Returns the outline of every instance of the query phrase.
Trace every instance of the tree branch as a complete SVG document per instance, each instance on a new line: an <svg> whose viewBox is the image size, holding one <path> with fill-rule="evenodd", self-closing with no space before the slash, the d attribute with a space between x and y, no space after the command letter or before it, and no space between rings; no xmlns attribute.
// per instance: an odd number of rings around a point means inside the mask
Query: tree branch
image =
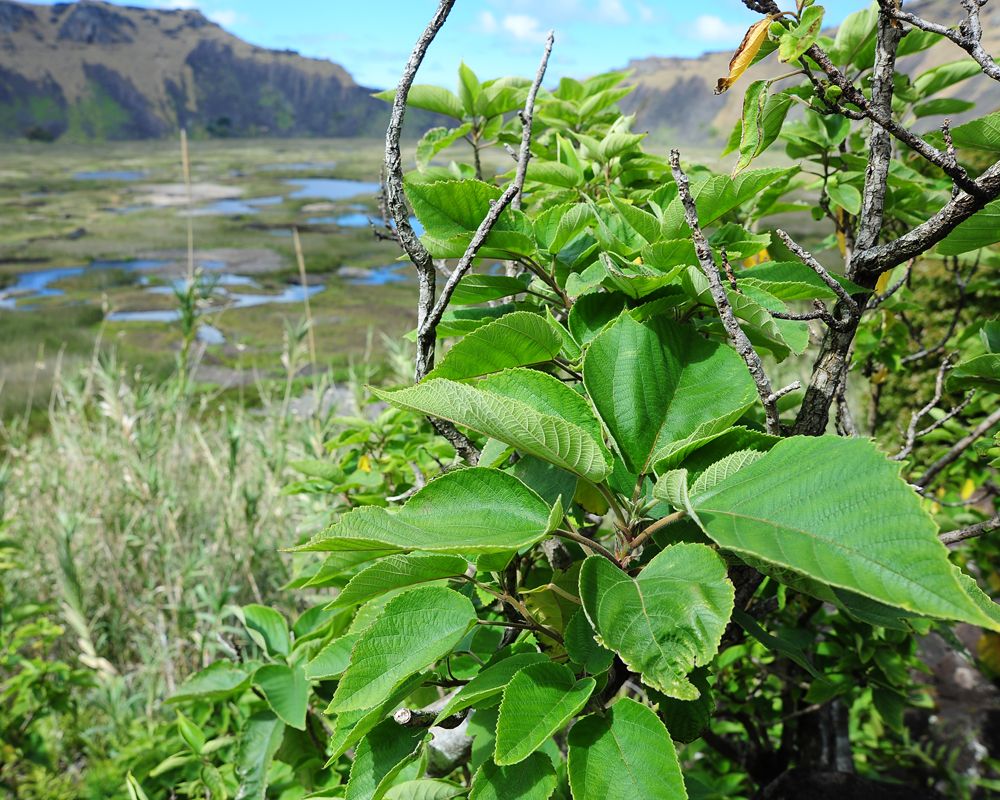
<svg viewBox="0 0 1000 800"><path fill-rule="evenodd" d="M680 152L676 149L671 149L669 158L673 175L684 209L686 221L690 229L700 267L708 281L713 300L731 344L744 361L755 383L764 408L767 432L776 435L780 435L781 427L775 394L760 357L739 324L722 283L719 269L715 262L711 247L701 228L694 199L691 193L689 180L680 165Z"/></svg>
<svg viewBox="0 0 1000 800"><path fill-rule="evenodd" d="M1000 423L1000 407L984 420L969 434L960 440L940 458L932 464L915 484L921 488L926 488L936 476L948 466L955 461L970 447L997 424Z"/></svg>
<svg viewBox="0 0 1000 800"><path fill-rule="evenodd" d="M949 545L956 544L992 531L1000 528L1000 514L994 514L994 516L988 520L965 528L940 534L939 538L944 544Z"/></svg>
<svg viewBox="0 0 1000 800"><path fill-rule="evenodd" d="M966 19L956 27L947 27L924 19L914 14L895 8L889 12L898 20L904 22L922 30L943 36L967 52L979 65L985 75L1000 82L1000 67L981 45L982 27L979 17L980 5L976 0L962 0L962 4L967 12Z"/></svg>

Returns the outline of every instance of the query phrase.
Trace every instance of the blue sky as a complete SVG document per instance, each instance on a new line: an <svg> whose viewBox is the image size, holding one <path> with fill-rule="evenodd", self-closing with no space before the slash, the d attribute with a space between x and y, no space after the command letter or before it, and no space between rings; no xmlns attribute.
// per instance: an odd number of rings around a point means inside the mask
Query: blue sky
<svg viewBox="0 0 1000 800"><path fill-rule="evenodd" d="M431 48L417 81L452 86L458 62L463 59L483 78L509 74L533 76L540 56L540 44L549 28L556 31L556 44L549 68L549 76L584 76L626 65L630 59L648 56L695 56L707 50L732 50L755 17L737 0L458 0L453 13ZM296 49L304 55L331 59L345 66L360 84L379 88L394 85L416 38L437 6L437 0L131 0L130 5L197 8L234 34L264 47ZM869 4L865 0L826 0L827 20L832 23ZM792 7L795 0L779 0L779 6Z"/></svg>

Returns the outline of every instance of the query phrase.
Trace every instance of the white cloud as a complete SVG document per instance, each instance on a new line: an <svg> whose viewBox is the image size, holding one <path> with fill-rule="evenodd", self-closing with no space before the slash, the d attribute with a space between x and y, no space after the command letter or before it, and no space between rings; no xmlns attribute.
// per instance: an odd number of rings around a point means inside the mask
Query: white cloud
<svg viewBox="0 0 1000 800"><path fill-rule="evenodd" d="M488 11L482 11L479 16L479 26L482 32L486 34L492 34L497 32L499 28L498 22L492 12Z"/></svg>
<svg viewBox="0 0 1000 800"><path fill-rule="evenodd" d="M638 14L641 22L648 23L655 21L656 14L652 8L644 3L638 3L637 8Z"/></svg>
<svg viewBox="0 0 1000 800"><path fill-rule="evenodd" d="M623 4L622 0L599 0L597 10L597 16L600 21L607 23L621 25L630 23L630 15Z"/></svg>
<svg viewBox="0 0 1000 800"><path fill-rule="evenodd" d="M535 17L524 14L514 14L504 16L502 23L503 28L517 40L525 42L532 42L544 40L546 34L541 28L541 22Z"/></svg>
<svg viewBox="0 0 1000 800"><path fill-rule="evenodd" d="M712 15L701 15L694 20L694 37L702 41L711 42L730 42L736 45L741 41L746 29L744 25L727 22L719 17Z"/></svg>
<svg viewBox="0 0 1000 800"><path fill-rule="evenodd" d="M231 9L224 9L212 12L207 15L210 20L223 27L232 27L243 19L242 15L236 11Z"/></svg>

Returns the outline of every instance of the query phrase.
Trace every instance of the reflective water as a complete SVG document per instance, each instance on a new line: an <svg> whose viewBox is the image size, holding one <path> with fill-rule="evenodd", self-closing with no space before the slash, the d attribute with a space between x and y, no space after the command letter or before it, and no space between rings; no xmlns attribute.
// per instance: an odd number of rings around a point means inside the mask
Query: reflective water
<svg viewBox="0 0 1000 800"><path fill-rule="evenodd" d="M224 310L254 307L273 303L284 304L302 302L306 296L312 296L325 289L324 285L319 284L306 287L291 285L276 293L264 293L256 294L234 293L222 290L217 293L221 301L219 306L204 309L202 314L211 314ZM156 309L150 310L116 311L108 315L109 321L128 322L132 321L147 322L160 322L167 323L176 321L179 317L179 311L175 309Z"/></svg>
<svg viewBox="0 0 1000 800"><path fill-rule="evenodd" d="M78 276L90 270L117 269L128 271L148 271L160 269L170 262L164 260L146 259L135 259L131 260L96 260L88 266L78 266L47 269L21 273L16 276L14 283L0 291L0 309L9 309L24 308L24 305L18 305L19 301L28 301L46 297L61 296L65 291L51 285L63 279Z"/></svg>
<svg viewBox="0 0 1000 800"><path fill-rule="evenodd" d="M342 200L366 194L374 196L380 188L377 183L333 178L297 178L287 181L293 189L289 196L294 199L313 198L332 200Z"/></svg>
<svg viewBox="0 0 1000 800"><path fill-rule="evenodd" d="M137 181L146 177L147 173L143 171L131 170L111 170L103 171L100 170L96 171L81 171L73 174L73 178L77 180L106 180L129 181Z"/></svg>

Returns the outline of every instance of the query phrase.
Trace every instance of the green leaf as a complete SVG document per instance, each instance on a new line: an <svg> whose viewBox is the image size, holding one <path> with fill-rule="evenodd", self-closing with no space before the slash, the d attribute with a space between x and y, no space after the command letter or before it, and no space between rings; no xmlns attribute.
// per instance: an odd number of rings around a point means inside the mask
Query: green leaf
<svg viewBox="0 0 1000 800"><path fill-rule="evenodd" d="M557 777L550 758L542 753L535 753L515 766L498 766L491 761L484 762L474 775L468 800L547 800L557 788Z"/></svg>
<svg viewBox="0 0 1000 800"><path fill-rule="evenodd" d="M743 114L739 125L740 133L738 146L740 157L733 170L734 176L746 168L757 157L767 150L777 138L792 101L790 96L784 93L773 95L769 93L770 82L765 81L756 81L749 86L744 98Z"/></svg>
<svg viewBox="0 0 1000 800"><path fill-rule="evenodd" d="M405 766L417 756L425 738L429 734L426 729L401 727L389 718L383 721L367 734L357 747L345 794L345 800L381 800L386 794L394 779Z"/></svg>
<svg viewBox="0 0 1000 800"><path fill-rule="evenodd" d="M593 340L584 361L584 382L596 408L614 438L629 470L635 474L646 473L682 456L713 435L725 430L755 401L756 389L739 356L728 346L703 339L692 329L659 316L641 325L625 313Z"/></svg>
<svg viewBox="0 0 1000 800"><path fill-rule="evenodd" d="M977 149L995 153L1000 152L1000 112L995 112L984 117L969 122L952 129L952 135L955 146Z"/></svg>
<svg viewBox="0 0 1000 800"><path fill-rule="evenodd" d="M796 61L816 42L821 30L824 13L823 7L814 5L804 9L796 27L782 35L779 42L779 60L786 63Z"/></svg>
<svg viewBox="0 0 1000 800"><path fill-rule="evenodd" d="M373 598L393 590L431 581L464 576L469 564L464 558L455 555L428 553L412 553L389 556L366 568L353 577L333 603L333 607L359 605Z"/></svg>
<svg viewBox="0 0 1000 800"><path fill-rule="evenodd" d="M422 779L418 780L406 781L393 785L384 795L386 800L448 800L464 795L466 791L464 787L441 780L431 779Z"/></svg>
<svg viewBox="0 0 1000 800"><path fill-rule="evenodd" d="M653 711L629 698L622 698L603 716L591 715L580 720L569 732L568 776L574 800L685 800L687 796L675 749L667 730Z"/></svg>
<svg viewBox="0 0 1000 800"><path fill-rule="evenodd" d="M541 663L549 663L548 657L542 653L529 652L514 654L484 668L447 703L438 714L437 720L441 720L470 706L483 707L490 704L488 701L501 695L504 688L518 672L528 666Z"/></svg>
<svg viewBox="0 0 1000 800"><path fill-rule="evenodd" d="M989 203L981 210L959 225L945 238L937 246L937 251L943 255L957 255L993 244L1000 241L1000 200Z"/></svg>
<svg viewBox="0 0 1000 800"><path fill-rule="evenodd" d="M449 303L453 305L474 305L504 298L524 292L527 288L528 280L524 277L510 277L502 275L490 275L468 274L459 281Z"/></svg>
<svg viewBox="0 0 1000 800"><path fill-rule="evenodd" d="M524 453L531 454L595 481L601 481L611 471L611 457L601 438L599 426L584 398L553 377L532 370L515 369L493 375L472 386L443 379L426 380L417 386L391 391L373 389L374 394L392 405L443 418L509 444Z"/></svg>
<svg viewBox="0 0 1000 800"><path fill-rule="evenodd" d="M459 380L480 376L510 368L545 363L555 358L562 349L562 337L543 315L526 311L519 311L505 315L482 326L468 334L449 350L436 368L428 375L428 379L443 378Z"/></svg>
<svg viewBox="0 0 1000 800"><path fill-rule="evenodd" d="M479 226L490 210L491 203L499 199L502 191L494 185L476 180L452 180L428 182L425 178L411 175L406 178L406 194L418 219L425 228L428 235L437 239L448 240L457 237L469 237ZM522 215L517 215L509 207L500 216L492 231L496 234L517 234L531 243L531 226Z"/></svg>
<svg viewBox="0 0 1000 800"><path fill-rule="evenodd" d="M774 446L768 453L704 493L689 498L700 527L722 547L786 568L832 587L839 587L914 614L967 622L997 630L1000 626L965 593L937 536L937 529L916 495L899 476L899 464L888 461L868 440L824 436L787 438Z"/></svg>
<svg viewBox="0 0 1000 800"><path fill-rule="evenodd" d="M861 209L862 197L859 190L849 184L838 184L827 185L827 193L833 202L853 215L859 214Z"/></svg>
<svg viewBox="0 0 1000 800"><path fill-rule="evenodd" d="M195 699L218 700L241 693L249 687L253 672L243 666L222 661L218 661L189 677L169 698L168 702L180 702Z"/></svg>
<svg viewBox="0 0 1000 800"><path fill-rule="evenodd" d="M916 118L924 118L929 116L946 115L955 115L963 113L975 107L974 102L953 98L937 98L918 104L912 110ZM984 147L973 137L960 134L958 139L954 140L956 145L984 149L992 149L992 145L988 144ZM955 132L966 126L962 125L952 129L953 137ZM965 140L960 142L959 138Z"/></svg>
<svg viewBox="0 0 1000 800"><path fill-rule="evenodd" d="M346 669L350 662L350 654L361 633L351 633L340 637L334 640L321 649L307 664L305 670L306 677L311 680L324 680L339 677Z"/></svg>
<svg viewBox="0 0 1000 800"><path fill-rule="evenodd" d="M358 507L341 516L339 520L306 544L296 549L302 551L375 550L420 551L450 553L489 553L515 550L539 541L548 533L549 507L531 490L515 477L498 470L476 467L449 472L428 483L394 512L375 506ZM418 390L441 381L432 381L414 388ZM384 393L394 399L399 393Z"/></svg>
<svg viewBox="0 0 1000 800"><path fill-rule="evenodd" d="M576 681L572 671L563 665L549 662L527 666L515 674L503 691L497 727L494 761L499 766L513 765L523 761L543 744L551 736L562 729L584 707L596 684L593 678L586 678Z"/></svg>
<svg viewBox="0 0 1000 800"><path fill-rule="evenodd" d="M201 754L206 743L206 738L203 732L194 722L178 711L177 714L177 728L182 738L194 754L199 755Z"/></svg>
<svg viewBox="0 0 1000 800"><path fill-rule="evenodd" d="M547 161L532 159L529 163L527 174L527 180L534 181L564 188L574 188L583 183L583 173L569 166L555 161Z"/></svg>
<svg viewBox="0 0 1000 800"><path fill-rule="evenodd" d="M430 586L412 589L393 598L372 625L362 633L352 652L351 663L340 680L330 705L330 710L340 712L374 707L384 701L409 676L431 665L452 651L476 621L475 609L467 598L447 588Z"/></svg>
<svg viewBox="0 0 1000 800"><path fill-rule="evenodd" d="M689 743L698 739L709 724L716 707L714 694L707 680L708 668L700 668L692 673L691 680L700 692L699 698L690 702L667 697L657 692L653 692L651 698L656 700L660 718L667 728L671 738L675 741Z"/></svg>
<svg viewBox="0 0 1000 800"><path fill-rule="evenodd" d="M242 620L251 638L272 657L276 656L287 657L291 650L291 641L286 620L281 613L269 607L256 604L251 604L241 608Z"/></svg>
<svg viewBox="0 0 1000 800"><path fill-rule="evenodd" d="M926 98L948 87L981 73L981 69L975 61L968 58L939 65L928 70L915 78L913 82L914 89L921 98Z"/></svg>
<svg viewBox="0 0 1000 800"><path fill-rule="evenodd" d="M355 746L363 737L405 701L409 695L422 685L424 677L418 673L403 681L385 701L370 709L361 709L334 714L332 722L333 728L328 745L329 757L326 767L331 766L351 748ZM331 713L328 707L325 713Z"/></svg>
<svg viewBox="0 0 1000 800"><path fill-rule="evenodd" d="M415 157L419 169L426 169L437 155L463 137L471 130L471 123L466 123L458 127L450 129L442 127L433 128L427 131L417 144Z"/></svg>
<svg viewBox="0 0 1000 800"><path fill-rule="evenodd" d="M237 753L235 770L239 785L235 796L236 800L264 800L267 788L267 773L276 752L281 745L286 726L271 711L262 711L253 714L247 721L240 737Z"/></svg>
<svg viewBox="0 0 1000 800"><path fill-rule="evenodd" d="M598 643L595 637L595 632L586 615L585 611L581 608L570 617L564 632L565 646L570 659L591 674L598 674L607 670L613 662L614 654Z"/></svg>
<svg viewBox="0 0 1000 800"><path fill-rule="evenodd" d="M459 64L459 93L465 112L470 116L477 114L477 101L482 91L482 87L480 82L472 69L467 66L464 61Z"/></svg>
<svg viewBox="0 0 1000 800"><path fill-rule="evenodd" d="M684 700L697 699L699 692L686 676L694 667L706 664L714 657L733 609L734 589L726 575L726 565L710 547L698 544L677 544L668 547L652 559L635 580L602 557L592 556L585 560L579 577L580 595L584 609L602 644L617 653L629 668L639 673L643 683L671 697Z"/></svg>
<svg viewBox="0 0 1000 800"><path fill-rule="evenodd" d="M751 281L782 301L809 299L835 299L836 295L813 270L800 262L768 262L750 268L738 270L736 274L738 282ZM850 293L858 293L866 290L843 277L836 275L832 276Z"/></svg>
<svg viewBox="0 0 1000 800"><path fill-rule="evenodd" d="M457 119L462 119L464 115L462 104L458 97L450 91L439 86L417 84L411 87L407 97L407 105L427 110ZM395 99L396 92L393 88L373 95L377 98L391 103Z"/></svg>
<svg viewBox="0 0 1000 800"><path fill-rule="evenodd" d="M994 353L987 353L960 362L951 372L948 377L948 387L963 388L973 388L980 389L995 393L1000 393L1000 354Z"/></svg>
<svg viewBox="0 0 1000 800"><path fill-rule="evenodd" d="M835 64L839 66L844 66L857 60L861 52L867 48L873 49L877 18L877 11L873 6L848 15L838 28L834 44L830 54Z"/></svg>
<svg viewBox="0 0 1000 800"><path fill-rule="evenodd" d="M254 675L254 683L259 687L271 709L286 724L299 730L305 730L305 725L310 685L301 666L291 667L281 664L274 664L260 667Z"/></svg>

